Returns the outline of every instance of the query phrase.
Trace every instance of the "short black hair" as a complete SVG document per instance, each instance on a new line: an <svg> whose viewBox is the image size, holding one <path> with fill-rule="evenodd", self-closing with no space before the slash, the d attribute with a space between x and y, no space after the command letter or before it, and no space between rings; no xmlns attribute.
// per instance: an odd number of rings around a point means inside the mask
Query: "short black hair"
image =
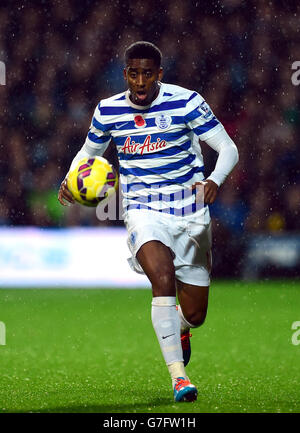
<svg viewBox="0 0 300 433"><path fill-rule="evenodd" d="M152 43L145 41L137 41L128 47L125 52L125 62L127 66L130 59L152 59L157 67L161 67L162 54L158 47Z"/></svg>

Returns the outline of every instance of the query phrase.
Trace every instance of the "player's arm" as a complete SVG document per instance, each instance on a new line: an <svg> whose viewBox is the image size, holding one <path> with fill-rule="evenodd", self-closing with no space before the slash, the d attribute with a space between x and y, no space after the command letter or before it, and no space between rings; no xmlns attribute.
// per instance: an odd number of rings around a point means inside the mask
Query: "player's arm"
<svg viewBox="0 0 300 433"><path fill-rule="evenodd" d="M232 170L238 161L238 152L237 148L223 126L215 116L209 106L200 95L195 92L191 97L187 105L187 113L185 117L185 121L188 127L198 136L201 141L205 141L209 146L219 153L215 168L211 174L204 182L204 202L211 205L216 199L218 189Z"/></svg>
<svg viewBox="0 0 300 433"><path fill-rule="evenodd" d="M72 161L70 168L60 186L58 194L58 199L61 204L65 206L69 203L74 203L73 197L67 186L67 181L68 173L74 169L79 161L84 157L105 156L105 152L108 146L111 139L111 136L109 132L101 121L100 104L96 107L90 127L84 144Z"/></svg>
<svg viewBox="0 0 300 433"><path fill-rule="evenodd" d="M237 163L239 158L238 153L237 147L233 141L229 136L224 127L215 134L204 141L219 154L216 163L215 168L206 180L205 191L204 199L206 203L211 204L215 201L217 194L219 186L223 183L234 167Z"/></svg>

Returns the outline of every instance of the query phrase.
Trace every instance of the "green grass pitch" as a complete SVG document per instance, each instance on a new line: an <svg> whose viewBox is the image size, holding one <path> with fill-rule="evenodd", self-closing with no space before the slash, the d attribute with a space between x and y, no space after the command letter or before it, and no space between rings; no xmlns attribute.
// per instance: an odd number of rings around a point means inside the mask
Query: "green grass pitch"
<svg viewBox="0 0 300 433"><path fill-rule="evenodd" d="M214 281L211 287L208 315L205 324L192 332L192 356L187 372L192 382L198 387L199 395L196 403L174 403L169 375L161 354L151 322L151 293L149 289L130 290L122 289L109 290L105 289L56 289L0 289L0 321L6 324L6 345L0 345L0 412L32 412L167 413L240 412L244 413L277 412L300 412L300 345L292 344L292 323L300 320L300 281L232 282Z"/></svg>

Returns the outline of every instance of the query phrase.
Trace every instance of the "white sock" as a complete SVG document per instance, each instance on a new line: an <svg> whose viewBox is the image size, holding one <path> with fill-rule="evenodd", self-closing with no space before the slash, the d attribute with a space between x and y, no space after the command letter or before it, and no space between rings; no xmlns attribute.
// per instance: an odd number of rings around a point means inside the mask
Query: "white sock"
<svg viewBox="0 0 300 433"><path fill-rule="evenodd" d="M193 327L185 318L182 312L181 306L179 305L177 305L177 309L179 318L180 320L180 328L181 334L187 331L191 328Z"/></svg>
<svg viewBox="0 0 300 433"><path fill-rule="evenodd" d="M188 376L186 374L184 367L184 363L182 362L174 362L174 363L167 365L171 377L172 383L172 388L174 388L175 382L175 381L178 377L182 377L187 380L189 380Z"/></svg>
<svg viewBox="0 0 300 433"><path fill-rule="evenodd" d="M167 365L177 362L183 362L182 350L180 336L180 322L178 314L176 310L176 297L154 297L152 301L152 307L151 314L153 326L157 336L163 356Z"/></svg>

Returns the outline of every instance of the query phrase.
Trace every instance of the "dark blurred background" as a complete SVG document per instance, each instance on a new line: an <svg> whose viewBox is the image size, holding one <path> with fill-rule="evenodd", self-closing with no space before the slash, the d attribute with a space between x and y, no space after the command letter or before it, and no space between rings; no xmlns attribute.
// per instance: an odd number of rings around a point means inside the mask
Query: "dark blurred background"
<svg viewBox="0 0 300 433"><path fill-rule="evenodd" d="M0 164L0 225L5 226L26 226L53 227L123 225L122 221L100 222L94 210L80 206L63 208L57 200L57 192L73 158L84 142L94 109L100 99L125 90L122 73L124 49L136 40L146 40L157 44L163 52L164 81L195 90L203 95L238 147L240 158L239 163L220 190L217 202L212 206L214 249L214 276L243 276L248 248L252 240L264 235L269 239L296 236L299 229L300 180L299 125L299 87L292 83L292 63L300 60L300 8L295 1L184 1L180 0L148 1L105 0L101 1L23 1L0 1L0 60L6 63L6 86L0 86L0 141L1 145ZM213 169L217 155L203 143L207 174ZM285 269L280 275L298 275L296 265L293 270ZM268 264L270 273L276 275L278 267ZM117 161L113 146L111 152L112 161Z"/></svg>

